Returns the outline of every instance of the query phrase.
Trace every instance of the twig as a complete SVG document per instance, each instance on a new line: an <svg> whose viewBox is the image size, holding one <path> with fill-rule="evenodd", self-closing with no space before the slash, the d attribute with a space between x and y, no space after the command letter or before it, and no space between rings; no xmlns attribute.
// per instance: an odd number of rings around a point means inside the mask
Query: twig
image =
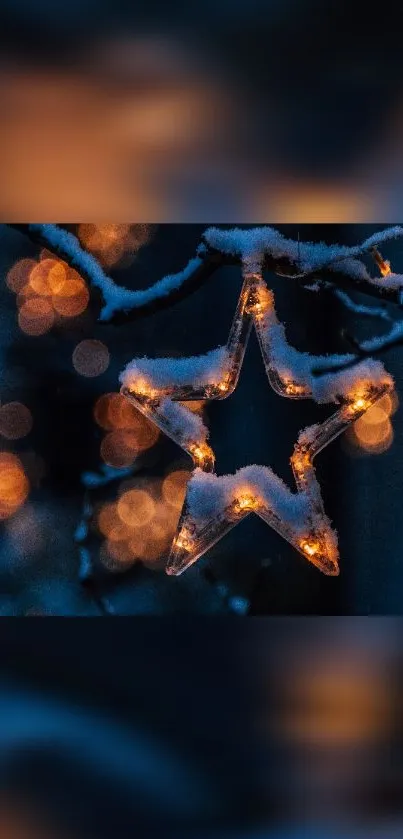
<svg viewBox="0 0 403 839"><path fill-rule="evenodd" d="M120 289L112 279L105 274L95 258L82 249L76 237L63 231L62 241L50 234L49 229L53 232L59 230L55 225L9 224L9 226L28 236L34 242L48 248L72 267L77 268L89 284L91 299L100 313L104 302L106 310L109 304L108 291L112 295L124 290L128 302L119 304L119 310L106 317L101 317L101 322L118 325L123 324L167 308L186 298L206 282L218 267L226 265L241 265L241 258L224 253L210 246L202 238L202 245L193 270L183 276L178 284L168 290L158 283L148 289L146 294ZM327 266L319 271L308 271L301 273L298 264L298 256L296 262L287 257L275 258L267 253L264 262L264 269L293 279L303 287L309 286L316 280L320 283L328 282L345 292L360 291L372 297L400 304L400 289L374 284L363 278L352 278L343 273L343 257L329 261ZM77 254L83 258L83 265L77 258Z"/></svg>

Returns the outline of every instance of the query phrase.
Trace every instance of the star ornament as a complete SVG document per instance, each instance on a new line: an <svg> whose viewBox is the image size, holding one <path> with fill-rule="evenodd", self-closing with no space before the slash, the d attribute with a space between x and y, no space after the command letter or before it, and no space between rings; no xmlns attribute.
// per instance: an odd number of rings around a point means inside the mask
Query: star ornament
<svg viewBox="0 0 403 839"><path fill-rule="evenodd" d="M201 356L179 359L134 359L121 375L122 393L145 415L192 457L194 467L187 485L186 494L166 568L168 574L179 575L194 563L232 528L248 515L255 513L327 576L339 574L337 536L326 514L313 463L315 456L387 392L393 389L393 381L380 362L368 359L348 368L320 375L314 375L315 367L324 362L336 368L351 356L313 356L298 351L287 344L284 327L277 319L273 293L267 286L260 272L249 271L245 268L240 296L226 345ZM187 402L225 399L235 390L252 326L256 331L269 383L278 394L289 399L311 398L320 403L335 402L339 407L329 418L300 432L291 458L296 490L292 490L268 467L257 465L244 467L232 475L218 476L214 473L215 455L208 443L208 431L201 417L185 406Z"/></svg>

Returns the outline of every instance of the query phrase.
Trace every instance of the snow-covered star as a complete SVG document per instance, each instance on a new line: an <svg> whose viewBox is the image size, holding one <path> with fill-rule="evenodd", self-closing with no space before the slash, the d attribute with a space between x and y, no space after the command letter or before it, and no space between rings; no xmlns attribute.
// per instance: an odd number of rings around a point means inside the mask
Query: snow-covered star
<svg viewBox="0 0 403 839"><path fill-rule="evenodd" d="M245 267L243 284L227 344L201 356L186 358L135 359L126 368L121 377L123 394L140 410L192 457L194 468L188 482L184 503L166 568L168 574L180 575L248 514L255 513L299 551L302 555L327 575L339 574L337 536L325 512L313 462L315 456L392 387L394 382L380 362L368 359L355 365L337 369L352 356L314 356L298 351L287 343L284 327L277 319L273 294L264 281L261 272ZM300 431L291 459L297 489L292 490L268 467L260 465L246 466L232 475L218 476L214 471L215 455L208 443L208 430L200 416L185 406L186 402L219 400L229 397L236 387L251 329L254 324L269 382L277 393L291 399L311 398L320 403L337 403L337 410L325 421ZM324 364L335 371L316 376L314 370Z"/></svg>

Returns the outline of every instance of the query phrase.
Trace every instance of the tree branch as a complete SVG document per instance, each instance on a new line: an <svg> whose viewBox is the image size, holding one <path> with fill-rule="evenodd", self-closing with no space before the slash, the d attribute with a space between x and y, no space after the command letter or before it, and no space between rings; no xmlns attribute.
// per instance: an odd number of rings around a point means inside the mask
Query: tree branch
<svg viewBox="0 0 403 839"><path fill-rule="evenodd" d="M226 265L241 265L241 257L225 254L209 245L202 237L202 245L191 269L165 279L170 282L158 282L143 292L121 288L105 273L95 258L83 249L75 236L54 225L22 224L8 223L8 226L26 235L35 243L47 248L79 272L88 283L92 302L98 311L101 322L118 325L127 323L167 308L186 298L207 282L218 267ZM400 305L400 289L370 283L362 278L351 277L343 273L343 258L332 259L322 270L301 272L298 262L286 257L275 258L267 253L264 262L264 269L293 279L305 288L315 282L331 284L344 292L360 291L372 297ZM121 302L115 302L120 294Z"/></svg>

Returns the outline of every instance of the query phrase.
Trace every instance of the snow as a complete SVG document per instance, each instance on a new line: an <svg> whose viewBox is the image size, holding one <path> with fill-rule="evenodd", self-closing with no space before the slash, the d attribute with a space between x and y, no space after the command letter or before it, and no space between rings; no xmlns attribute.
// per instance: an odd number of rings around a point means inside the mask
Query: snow
<svg viewBox="0 0 403 839"><path fill-rule="evenodd" d="M177 273L166 276L147 289L143 290L131 290L117 285L103 270L97 259L82 248L77 237L54 224L40 224L36 223L28 225L32 231L40 234L51 250L61 251L68 263L89 280L91 284L101 290L105 303L100 314L100 321L107 321L118 311L135 309L159 298L180 287L183 283L203 262L199 255L191 259L183 270Z"/></svg>
<svg viewBox="0 0 403 839"><path fill-rule="evenodd" d="M364 350L369 352L378 351L383 348L393 344L403 339L403 322L401 321L393 324L389 332L383 335L374 337L361 342L360 347Z"/></svg>
<svg viewBox="0 0 403 839"><path fill-rule="evenodd" d="M390 273L385 277L371 277L364 263L358 258L374 247L392 239L403 236L403 227L395 226L379 231L368 238L360 245L352 246L328 245L324 243L299 242L285 238L279 231L269 225L245 229L241 228L225 229L209 227L203 236L206 244L226 254L239 257L250 270L259 270L266 254L276 259L287 258L300 269L299 276L325 268L344 273L354 279L366 281L380 288L392 290L403 289L403 275ZM158 300L180 287L203 262L206 248L203 243L199 246L196 256L190 260L183 270L164 277L145 290L131 290L117 285L104 271L96 258L83 249L77 237L54 224L43 224L33 223L28 226L33 233L39 233L50 249L58 252L94 286L100 289L105 300L100 315L100 321L108 321L116 312L133 310Z"/></svg>
<svg viewBox="0 0 403 839"><path fill-rule="evenodd" d="M126 387L133 386L139 377L145 377L150 385L160 389L190 385L195 388L216 383L221 379L229 359L226 348L220 347L202 355L184 358L166 358L151 359L147 357L137 358L128 364L120 376L120 382Z"/></svg>
<svg viewBox="0 0 403 839"><path fill-rule="evenodd" d="M372 386L393 386L393 379L386 371L382 363L370 358L357 363L355 366L335 372L312 377L312 395L315 401L319 403L327 403L331 401L337 401L338 397L347 397L365 383ZM338 358L335 355L333 359Z"/></svg>
<svg viewBox="0 0 403 839"><path fill-rule="evenodd" d="M188 512L198 525L215 518L224 512L225 508L232 502L237 491L246 489L267 500L274 514L296 529L300 528L302 533L306 527L306 518L309 511L309 504L306 497L302 494L293 493L280 478L268 467L256 465L250 465L240 469L232 475L218 476L213 473L205 473L199 468L195 469L187 485L187 496Z"/></svg>
<svg viewBox="0 0 403 839"><path fill-rule="evenodd" d="M327 267L344 271L359 278L361 270L366 272L365 266L354 258L368 252L371 248L391 239L403 236L403 227L396 226L377 232L365 240L361 245L353 246L328 245L324 243L303 242L287 239L273 227L265 226L263 227L222 229L214 227L208 228L203 237L207 244L225 254L238 257L251 270L257 270L262 267L265 256L269 255L275 259L287 258L292 262L300 266L301 273L307 273ZM389 288L395 288L403 285L403 276L391 274L372 281ZM364 279L370 279L367 273Z"/></svg>
<svg viewBox="0 0 403 839"><path fill-rule="evenodd" d="M338 402L341 397L346 397L364 380L368 380L375 385L388 383L392 386L392 381L381 362L368 359L362 361L353 366L320 375L315 374L315 370L322 368L339 368L354 362L355 356L351 354L333 354L317 356L298 350L288 344L284 326L278 320L273 307L256 326L270 359L269 364L281 378L291 380L307 389L311 397L318 403ZM373 339L381 346L385 338ZM400 332L403 336L403 324Z"/></svg>
<svg viewBox="0 0 403 839"><path fill-rule="evenodd" d="M184 442L205 442L208 436L208 430L200 416L194 413L184 405L168 398L162 401L159 411L168 423L173 433L179 437Z"/></svg>
<svg viewBox="0 0 403 839"><path fill-rule="evenodd" d="M347 309L357 314L372 317L378 317L382 319L390 321L391 317L389 313L385 307L363 305L354 301L345 291L333 287L334 294Z"/></svg>

